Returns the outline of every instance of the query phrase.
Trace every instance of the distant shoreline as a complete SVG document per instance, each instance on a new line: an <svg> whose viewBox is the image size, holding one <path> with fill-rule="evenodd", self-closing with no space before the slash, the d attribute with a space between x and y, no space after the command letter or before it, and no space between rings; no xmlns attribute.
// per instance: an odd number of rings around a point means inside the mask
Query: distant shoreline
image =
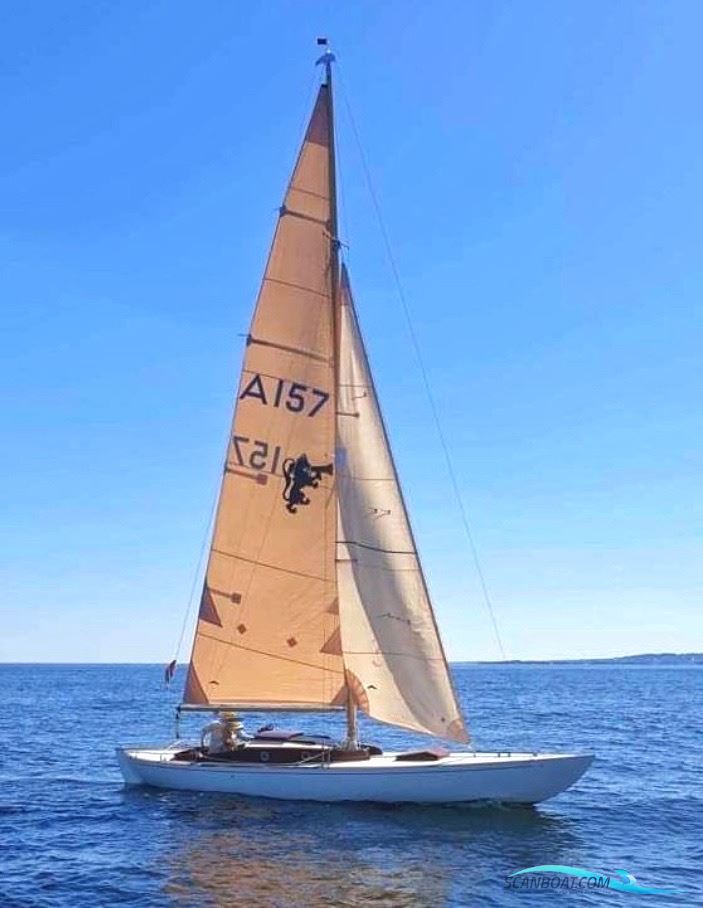
<svg viewBox="0 0 703 908"><path fill-rule="evenodd" d="M455 665L581 665L604 664L664 665L703 665L703 653L650 653L624 656L576 659L506 660L484 661L460 661L451 663Z"/></svg>
<svg viewBox="0 0 703 908"><path fill-rule="evenodd" d="M449 661L452 666L485 666L576 665L602 665L606 664L623 665L645 665L680 666L703 665L703 653L695 652L691 653L654 653L609 657L576 659L488 660L463 660ZM160 662L41 662L0 660L0 666L24 665L29 666L129 666L164 666ZM186 667L188 663L179 663L179 667Z"/></svg>

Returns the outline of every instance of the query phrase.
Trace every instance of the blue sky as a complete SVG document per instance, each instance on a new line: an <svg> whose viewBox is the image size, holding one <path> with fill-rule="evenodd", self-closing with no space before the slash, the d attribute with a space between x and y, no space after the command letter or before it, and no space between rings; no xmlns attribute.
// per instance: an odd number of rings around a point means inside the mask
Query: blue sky
<svg viewBox="0 0 703 908"><path fill-rule="evenodd" d="M280 199L314 93L315 35L329 33L340 61L343 93L338 96L342 224L360 314L449 655L457 660L499 657L462 530L348 119L345 96L359 128L508 654L515 658L599 656L644 651L703 649L701 562L702 292L703 163L700 106L702 6L696 2L397 2L318 3L50 2L27 1L3 10L0 82L5 137L0 147L1 383L1 660L166 661L174 652L218 478L242 347Z"/></svg>

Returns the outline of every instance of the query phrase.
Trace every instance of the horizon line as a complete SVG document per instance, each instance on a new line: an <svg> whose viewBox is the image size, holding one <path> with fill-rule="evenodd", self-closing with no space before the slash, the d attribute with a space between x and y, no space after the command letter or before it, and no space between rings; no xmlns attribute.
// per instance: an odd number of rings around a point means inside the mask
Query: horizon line
<svg viewBox="0 0 703 908"><path fill-rule="evenodd" d="M703 652L695 651L676 652L672 651L644 652L611 656L589 656L574 658L565 657L543 658L477 659L459 659L447 660L450 665L496 665L582 663L605 662L649 658L655 659L696 657L703 660ZM40 660L8 660L0 659L0 665L19 666L19 665L36 666L42 665L51 666L161 666L167 664L162 660L116 661ZM186 667L190 661L177 662L178 667Z"/></svg>

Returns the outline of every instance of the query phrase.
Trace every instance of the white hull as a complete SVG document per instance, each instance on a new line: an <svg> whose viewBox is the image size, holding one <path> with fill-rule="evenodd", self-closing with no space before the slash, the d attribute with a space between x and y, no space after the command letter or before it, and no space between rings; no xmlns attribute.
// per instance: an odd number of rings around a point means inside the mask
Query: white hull
<svg viewBox="0 0 703 908"><path fill-rule="evenodd" d="M213 792L291 800L445 804L488 801L495 802L532 804L551 798L576 782L592 762L593 756L588 754L521 754L453 753L435 762L422 763L396 760L392 752L361 762L300 765L244 765L175 761L173 749L121 748L116 752L126 784L205 792Z"/></svg>

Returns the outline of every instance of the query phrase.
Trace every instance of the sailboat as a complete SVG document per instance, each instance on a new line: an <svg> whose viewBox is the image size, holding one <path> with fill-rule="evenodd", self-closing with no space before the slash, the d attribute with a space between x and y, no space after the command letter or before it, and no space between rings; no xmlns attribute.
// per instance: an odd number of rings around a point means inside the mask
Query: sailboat
<svg viewBox="0 0 703 908"><path fill-rule="evenodd" d="M446 660L366 354L346 266L342 262L337 220L332 52L325 46L320 87L280 213L246 345L183 700L177 712L216 713L220 744L206 734L199 744L118 748L118 759L126 784L286 799L431 803L498 802L535 803L558 794L580 778L594 757L578 753L486 753L473 750ZM346 710L347 732L344 740L267 726L247 736L238 717L268 710L294 713ZM359 741L357 711L382 722L460 745L463 749L435 747L392 753Z"/></svg>

